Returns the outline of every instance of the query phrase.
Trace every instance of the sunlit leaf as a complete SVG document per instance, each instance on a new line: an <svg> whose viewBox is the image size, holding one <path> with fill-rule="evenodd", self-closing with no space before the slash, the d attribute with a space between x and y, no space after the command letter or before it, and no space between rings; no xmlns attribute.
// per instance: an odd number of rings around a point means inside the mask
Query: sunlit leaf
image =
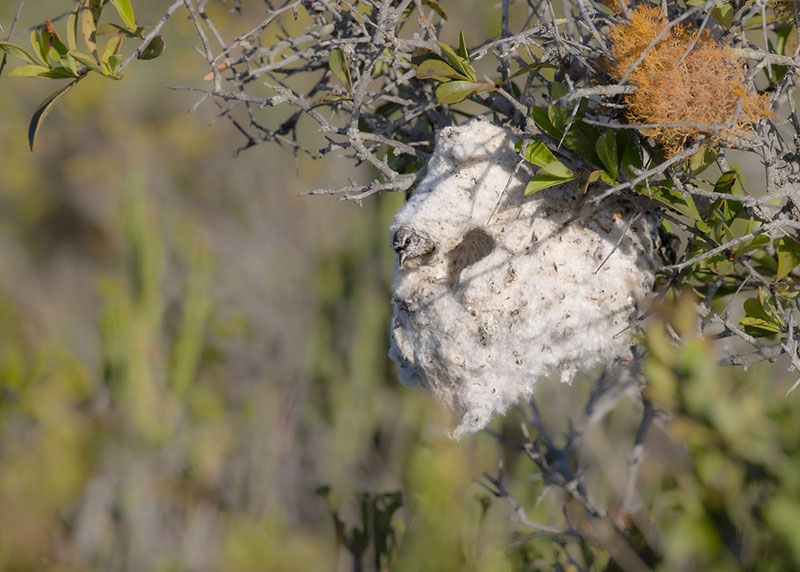
<svg viewBox="0 0 800 572"><path fill-rule="evenodd" d="M436 95L439 102L445 104L454 104L462 101L471 95L482 93L496 89L494 84L469 81L451 81L438 86L436 90Z"/></svg>
<svg viewBox="0 0 800 572"><path fill-rule="evenodd" d="M352 82L348 62L346 56L341 48L334 48L330 51L329 58L329 68L334 75L339 81L348 91L352 91Z"/></svg>
<svg viewBox="0 0 800 572"><path fill-rule="evenodd" d="M61 66L50 68L37 65L20 66L9 73L9 78L30 78L35 77L53 79L65 79L77 77L77 72L65 67Z"/></svg>
<svg viewBox="0 0 800 572"><path fill-rule="evenodd" d="M788 236L778 237L774 242L774 246L778 256L778 264L776 280L780 280L787 275L796 267L800 264L800 243Z"/></svg>
<svg viewBox="0 0 800 572"><path fill-rule="evenodd" d="M28 135L30 148L33 150L41 124L53 108L57 101L72 89L80 81L76 79L52 94L45 100L40 105L34 114L29 125Z"/></svg>
<svg viewBox="0 0 800 572"><path fill-rule="evenodd" d="M38 65L41 63L35 59L34 56L24 49L8 42L0 41L0 51L4 52L7 54L23 60L33 65Z"/></svg>
<svg viewBox="0 0 800 572"><path fill-rule="evenodd" d="M468 60L458 55L449 45L444 42L438 41L437 44L440 48L444 56L453 67L459 71L466 77L473 81L476 81L477 77L476 73L473 67L470 65Z"/></svg>
<svg viewBox="0 0 800 572"><path fill-rule="evenodd" d="M32 30L30 39L34 52L39 58L42 64L49 67L50 66L48 54L49 52L49 46L42 43L42 35L41 31L35 29Z"/></svg>
<svg viewBox="0 0 800 572"><path fill-rule="evenodd" d="M90 10L84 8L80 14L80 18L81 30L84 41L93 57L97 60L96 29L95 21Z"/></svg>
<svg viewBox="0 0 800 572"><path fill-rule="evenodd" d="M38 65L24 65L16 68L9 73L9 77L42 77L42 74L51 71L51 68Z"/></svg>
<svg viewBox="0 0 800 572"><path fill-rule="evenodd" d="M101 66L108 76L113 77L116 75L116 66L118 66L119 62L118 58L111 58L118 55L123 41L122 37L112 37L107 42L101 62Z"/></svg>
<svg viewBox="0 0 800 572"><path fill-rule="evenodd" d="M80 3L76 3L75 8L68 18L67 23L67 34L66 38L67 42L67 46L70 51L78 49L77 48L78 18L80 7Z"/></svg>
<svg viewBox="0 0 800 572"><path fill-rule="evenodd" d="M415 69L417 79L435 79L442 78L438 81L443 81L446 79L466 79L464 75L454 69L443 60L435 59L427 59L420 63Z"/></svg>
<svg viewBox="0 0 800 572"><path fill-rule="evenodd" d="M525 148L524 155L527 161L538 166L542 167L557 160L554 154L547 148L545 144L538 140L534 140Z"/></svg>
<svg viewBox="0 0 800 572"><path fill-rule="evenodd" d="M447 15L445 11L437 1L433 0L422 0L422 4L432 9L444 20L448 19Z"/></svg>
<svg viewBox="0 0 800 572"><path fill-rule="evenodd" d="M78 77L77 62L68 53L63 56L59 58L59 62L61 63L62 67L70 71L73 77Z"/></svg>
<svg viewBox="0 0 800 572"><path fill-rule="evenodd" d="M577 174L572 171L561 162L556 160L541 167L542 171L554 176L563 178L567 180L571 180L576 178Z"/></svg>
<svg viewBox="0 0 800 572"><path fill-rule="evenodd" d="M546 133L555 138L560 139L561 133L554 127L550 121L547 108L534 106L530 110L530 114L536 125Z"/></svg>
<svg viewBox="0 0 800 572"><path fill-rule="evenodd" d="M525 192L526 196L554 186L560 185L575 179L577 176L574 172L572 177L563 177L544 172L540 172L530 180L526 187Z"/></svg>
<svg viewBox="0 0 800 572"><path fill-rule="evenodd" d="M43 47L48 46L56 52L57 56L53 56L53 59L58 59L58 57L62 57L68 53L69 49L65 43L61 40L52 23L49 19L47 19L44 26L41 37L42 39Z"/></svg>
<svg viewBox="0 0 800 572"><path fill-rule="evenodd" d="M759 337L783 332L785 325L777 312L777 307L768 292L759 287L758 292L758 297L745 300L743 306L746 316L740 320L740 324L744 326L746 331L751 334Z"/></svg>
<svg viewBox="0 0 800 572"><path fill-rule="evenodd" d="M137 27L133 9L129 0L110 0L110 2L115 8L126 27L130 30L135 30Z"/></svg>
<svg viewBox="0 0 800 572"><path fill-rule="evenodd" d="M103 73L103 70L99 66L93 57L73 50L70 54L74 59L87 68L98 73Z"/></svg>

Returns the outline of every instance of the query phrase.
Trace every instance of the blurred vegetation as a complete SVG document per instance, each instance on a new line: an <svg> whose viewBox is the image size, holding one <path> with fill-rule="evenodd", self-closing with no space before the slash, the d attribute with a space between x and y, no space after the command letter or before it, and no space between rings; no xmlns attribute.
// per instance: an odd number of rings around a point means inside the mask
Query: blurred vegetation
<svg viewBox="0 0 800 572"><path fill-rule="evenodd" d="M782 396L769 363L743 370L715 366L715 344L695 336L686 303L666 308L647 333L646 400L657 410L637 484L637 504L622 511L624 472L640 413L636 403L626 401L603 421L571 462L590 471L591 493L621 525L620 535L607 537L593 517L562 490L548 484L522 448L521 421L530 426L530 412L524 407L495 422L493 431L454 443L447 438L448 421L423 392L400 387L387 357L392 260L385 229L404 197L391 194L367 201L361 209L334 201L296 198L295 193L332 174L331 167L261 148L234 160L235 133L226 126L207 127L207 117L185 115L192 99L164 92L161 86L204 74L201 58L193 59L191 23L175 19L167 32L168 51L144 72L131 65L122 84L89 78L49 117L34 155L24 144L28 117L50 87L1 79L0 164L0 570L465 570L618 569L624 561L662 569L795 569L800 567L800 457L798 400ZM563 435L582 410L594 381L586 376L572 388L544 380L535 399L552 434ZM501 461L510 497L496 497L483 474L495 474ZM56 1L32 7L27 26L58 10ZM519 506L531 521L573 530L567 535L535 529L520 518ZM156 18L162 3L140 1L136 9ZM688 343L678 349L669 342L668 322ZM17 2L0 2L0 22L7 23ZM217 21L242 27L223 3ZM479 23L464 21L461 27L485 35ZM619 556L626 545L637 559Z"/></svg>

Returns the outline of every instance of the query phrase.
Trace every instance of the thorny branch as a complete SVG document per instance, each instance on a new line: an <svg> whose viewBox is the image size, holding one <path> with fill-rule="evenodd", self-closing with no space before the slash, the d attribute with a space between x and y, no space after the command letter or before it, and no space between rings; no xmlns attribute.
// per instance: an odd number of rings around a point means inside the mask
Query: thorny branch
<svg viewBox="0 0 800 572"><path fill-rule="evenodd" d="M177 0L171 4L137 49L119 67L124 70L176 12L186 10L196 30L208 74L194 85L177 88L200 94L196 107L211 100L217 104L217 118L228 118L246 139L240 151L268 142L315 158L343 151L354 165L365 165L374 176L370 182L349 181L306 192L310 195L339 195L355 201L389 191L409 191L419 179L438 129L473 115L476 104L523 138L543 140L586 180L587 160L536 125L529 112L533 106L562 105L570 111L569 126L576 125L578 109L584 124L612 132L631 132L643 166L621 170L615 182L589 187L596 203L621 192L656 207L656 191L668 185L674 195L696 202L700 216L707 217L724 202L739 205L753 225L738 236L715 240L684 212L660 206L677 236L673 262L664 265L664 294L680 287L695 290L705 302L699 305L703 332L718 338L732 337L753 349L722 356L721 364L746 366L785 355L798 370L797 283L793 273L783 278L766 277L752 250L736 253L729 271L707 266L712 260L727 257L760 236L798 238L800 227L800 125L794 100L800 66L800 44L790 54L769 51L780 25L775 18L762 19L767 2L733 3L731 22L725 26L711 15L718 0L709 0L690 8L674 0L660 2L668 23L616 80L606 70L612 51L608 30L629 18L636 5L625 2L564 1L558 9L548 0L502 1L498 14L501 36L484 40L470 50L471 61L496 69L499 83L492 93L470 96L471 107L441 105L432 80L417 80L413 64L420 53L443 54L437 42L443 25L435 3L418 0L267 0L264 16L243 35L226 40L205 10L207 0ZM738 125L742 99L727 119L711 125L688 120L677 123L632 122L626 100L638 90L630 81L633 73L664 38L682 24L703 30L736 53L751 91L758 85L774 111L771 118L753 124L750 134L719 141L724 148L709 165L720 173L731 172L726 149L744 151L763 166L765 187L736 194L690 170L690 160L707 151L710 139ZM619 517L599 508L591 498L578 465L580 445L588 428L597 424L625 398L636 400L641 379L629 367L626 373L603 373L580 418L570 427L564 446L557 446L534 403L530 423L538 430L534 438L524 426L522 447L539 471L547 491L558 487L592 519L606 528L609 550L634 568L642 564L622 548L629 542ZM751 336L728 311L757 287L767 291L784 328L780 342ZM537 533L579 537L567 517L564 528L535 523L509 491L502 466L496 476L486 476L490 492L509 501L519 521ZM629 475L619 503L624 512L636 509L634 489L645 439L656 415L646 402L629 460ZM700 134L673 155L659 158L658 145L647 133L675 127L694 127ZM735 290L723 312L712 311L710 302L724 286ZM745 30L756 16L764 36L756 42ZM699 43L699 30L678 62L682 64ZM549 97L555 81L567 87L562 96ZM511 7L529 10L525 18L510 18ZM347 67L337 73L330 65L334 55ZM774 258L776 247L768 243L759 250ZM312 131L319 132L325 143L313 143ZM514 77L515 72L536 63L529 72ZM11 36L19 16L19 8L8 31Z"/></svg>
<svg viewBox="0 0 800 572"><path fill-rule="evenodd" d="M720 357L720 363L748 365L760 359L774 360L785 354L797 370L796 302L789 303L776 292L795 289L793 278L780 283L759 273L753 249L744 249L734 263L741 272L715 275L706 283L697 277L709 275L709 264L744 247L762 235L796 237L800 228L800 124L794 106L800 47L792 53L775 53L745 34L746 23L763 12L763 4L737 6L729 26L711 16L717 0L689 7L672 0L661 2L667 25L615 79L606 70L613 51L608 31L631 16L636 4L607 2L605 6L585 0L564 3L560 12L548 1L503 1L499 6L500 37L485 39L470 50L471 61L496 70L496 90L468 98L523 139L537 138L553 148L559 158L585 178L592 167L565 142L566 132L579 123L612 132L630 133L643 165L622 169L613 183L589 187L595 203L621 192L662 210L673 226L675 250L663 269L665 280L660 296L682 288L695 289L707 302L699 306L703 331L718 338L734 337L754 349ZM226 42L215 30L200 0L182 0L194 23L209 72L203 84L182 88L202 94L198 104L213 98L220 104L219 116L232 119L246 138L243 150L269 141L313 157L344 151L354 165L367 165L374 178L366 183L351 181L306 192L310 195L339 195L356 201L388 191L409 191L420 178L437 129L470 117L476 107L445 106L437 100L434 81L416 79L414 63L421 53L443 54L437 42L444 23L431 3L418 0L294 0L269 4L264 19L244 35ZM646 515L637 510L636 483L648 433L659 417L650 404L641 402L641 376L633 363L606 371L596 383L581 416L570 427L563 446L549 433L534 402L530 424L538 431L533 438L524 425L522 447L538 471L546 492L559 489L593 522L591 531L575 529L568 515L559 527L534 521L509 490L502 464L496 476L486 475L486 489L509 503L519 522L536 534L554 535L566 543L591 537L630 569L643 569L629 538L624 520L629 517L644 534L652 528ZM759 85L774 114L767 121L754 122L748 134L741 132L744 102L741 96L728 117L713 123L681 118L676 122L649 122L630 119L627 99L637 92L632 75L663 38L688 25L696 30L676 65L683 65L709 34L731 49L751 91ZM603 509L592 499L580 467L580 450L585 434L627 398L639 404L643 413L628 459L628 472L615 514ZM737 194L704 178L690 164L714 145L746 152L763 165L766 186ZM769 290L785 329L785 339L777 343L752 336L730 316L729 308L759 287ZM701 217L712 217L721 204L736 204L753 223L740 235L714 238L683 212L656 207L657 191L668 187L674 196L695 202ZM532 106L563 105L569 115L567 130L559 139L532 121ZM680 127L698 132L673 154L662 155L651 133ZM735 288L723 313L711 311L710 301L724 288ZM724 149L709 163L721 173L732 172ZM332 54L342 53L348 74L335 73L330 64ZM307 136L309 119L326 143L314 147ZM763 38L774 37L778 23L761 19ZM509 16L514 5L527 5L528 17L516 20ZM555 81L568 88L557 98L549 97ZM533 63L545 64L518 76L514 73ZM774 246L761 248L774 256Z"/></svg>

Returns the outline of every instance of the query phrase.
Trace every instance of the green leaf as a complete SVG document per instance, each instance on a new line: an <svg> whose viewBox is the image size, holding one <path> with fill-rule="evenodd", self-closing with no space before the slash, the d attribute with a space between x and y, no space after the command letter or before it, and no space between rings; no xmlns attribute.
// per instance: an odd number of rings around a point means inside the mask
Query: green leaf
<svg viewBox="0 0 800 572"><path fill-rule="evenodd" d="M78 49L77 48L78 16L81 4L76 2L75 8L68 18L67 23L67 46L70 51Z"/></svg>
<svg viewBox="0 0 800 572"><path fill-rule="evenodd" d="M533 140L525 149L524 153L525 159L529 162L541 167L558 160L555 156L545 145L545 144L537 140Z"/></svg>
<svg viewBox="0 0 800 572"><path fill-rule="evenodd" d="M582 118L586 105L585 101L578 104L578 109L573 117L574 106L568 107L552 104L548 107L547 112L548 119L553 128L552 136L563 142L564 146L576 153L585 160L597 166L603 166L601 161L597 154L595 143L601 134L600 130L583 122ZM555 100L566 92L566 88L554 81L551 99Z"/></svg>
<svg viewBox="0 0 800 572"><path fill-rule="evenodd" d="M703 146L700 150L690 157L687 161L687 168L692 176L696 176L708 168L713 163L716 158L718 153L717 150L706 146Z"/></svg>
<svg viewBox="0 0 800 572"><path fill-rule="evenodd" d="M24 49L8 42L0 41L0 51L28 62L30 64L35 65L39 65L40 62L35 59L34 56Z"/></svg>
<svg viewBox="0 0 800 572"><path fill-rule="evenodd" d="M745 332L756 337L762 337L766 335L770 335L776 333L780 333L784 330L771 320L765 320L760 318L744 317L738 322L745 327Z"/></svg>
<svg viewBox="0 0 800 572"><path fill-rule="evenodd" d="M532 71L537 71L545 68L554 69L557 67L549 63L541 62L536 62L531 64L524 66L512 74L507 78L507 81L518 77Z"/></svg>
<svg viewBox="0 0 800 572"><path fill-rule="evenodd" d="M467 49L463 31L460 31L459 36L459 54L462 58L468 62L470 61L468 48Z"/></svg>
<svg viewBox="0 0 800 572"><path fill-rule="evenodd" d="M612 131L608 131L598 138L595 145L596 152L610 176L612 180L617 180L619 164L616 134Z"/></svg>
<svg viewBox="0 0 800 572"><path fill-rule="evenodd" d="M464 75L458 72L445 62L439 59L427 59L420 63L415 69L416 79L438 79L438 81L444 81L447 79L467 79Z"/></svg>
<svg viewBox="0 0 800 572"><path fill-rule="evenodd" d="M29 78L34 77L54 79L65 79L77 77L77 72L65 67L61 66L50 68L37 65L21 66L13 70L9 75L10 78Z"/></svg>
<svg viewBox="0 0 800 572"><path fill-rule="evenodd" d="M352 81L346 56L341 48L333 48L329 55L329 68L334 75L339 81L348 91L352 92Z"/></svg>
<svg viewBox="0 0 800 572"><path fill-rule="evenodd" d="M101 66L104 71L104 75L111 77L116 77L116 67L118 67L119 62L118 58L113 58L119 54L123 40L121 37L112 37L107 42L101 62Z"/></svg>
<svg viewBox="0 0 800 572"><path fill-rule="evenodd" d="M50 50L55 50L55 54L50 54L54 60L64 56L70 51L60 38L51 21L48 18L45 22L45 27L41 33L42 50L50 53Z"/></svg>
<svg viewBox="0 0 800 572"><path fill-rule="evenodd" d="M440 103L447 104L454 104L462 101L471 95L491 91L497 88L494 84L484 83L469 81L451 81L438 86L435 93Z"/></svg>
<svg viewBox="0 0 800 572"><path fill-rule="evenodd" d="M432 9L444 20L448 20L447 14L437 1L433 0L422 0L422 4Z"/></svg>
<svg viewBox="0 0 800 572"><path fill-rule="evenodd" d="M531 107L530 114L536 125L546 133L559 140L562 134L554 127L550 121L547 108L541 107Z"/></svg>
<svg viewBox="0 0 800 572"><path fill-rule="evenodd" d="M691 195L687 194L685 195L675 190L665 181L658 185L652 185L648 188L643 185L636 188L637 192L645 196L651 196L653 199L669 206L681 214L696 221L703 221Z"/></svg>
<svg viewBox="0 0 800 572"><path fill-rule="evenodd" d="M75 51L71 51L70 54L75 60L87 68L98 73L103 74L103 71L96 62L94 58L86 54L79 52Z"/></svg>
<svg viewBox="0 0 800 572"><path fill-rule="evenodd" d="M779 315L775 304L771 297L763 288L759 287L757 298L752 298L745 300L743 306L746 316L738 322L743 325L748 333L761 336L776 333L782 333L785 325Z"/></svg>
<svg viewBox="0 0 800 572"><path fill-rule="evenodd" d="M165 51L165 41L163 36L158 35L153 38L139 55L137 59L144 60L151 60L160 56Z"/></svg>
<svg viewBox="0 0 800 572"><path fill-rule="evenodd" d="M726 28L730 29L733 22L734 10L730 3L720 2L712 9L711 16Z"/></svg>
<svg viewBox="0 0 800 572"><path fill-rule="evenodd" d="M24 65L26 66L21 66L11 71L8 77L43 77L43 74L51 71L51 68L38 65Z"/></svg>
<svg viewBox="0 0 800 572"><path fill-rule="evenodd" d="M470 65L468 60L458 55L449 45L444 42L438 41L437 44L440 48L444 56L451 65L462 73L466 77L473 81L477 81L477 76L474 68Z"/></svg>
<svg viewBox="0 0 800 572"><path fill-rule="evenodd" d="M571 170L562 163L556 160L541 167L542 171L554 176L563 178L567 180L571 180L576 178L578 175Z"/></svg>
<svg viewBox="0 0 800 572"><path fill-rule="evenodd" d="M565 85L560 82L554 81L551 86L550 101L553 102L568 94L569 90Z"/></svg>
<svg viewBox="0 0 800 572"><path fill-rule="evenodd" d="M714 187L714 191L718 193L732 194L741 196L745 194L743 183L743 175L737 166L735 168L722 174L717 180Z"/></svg>
<svg viewBox="0 0 800 572"><path fill-rule="evenodd" d="M574 172L572 177L561 177L545 172L540 172L530 180L526 187L524 195L528 195L533 194L542 190L568 182L576 178L577 176Z"/></svg>
<svg viewBox="0 0 800 572"><path fill-rule="evenodd" d="M133 10L129 0L110 0L110 2L116 9L125 26L130 30L135 30L137 27Z"/></svg>
<svg viewBox="0 0 800 572"><path fill-rule="evenodd" d="M781 279L786 276L796 267L800 264L800 243L793 239L787 236L783 236L774 241L774 246L778 255L778 267L776 277L776 281Z"/></svg>
<svg viewBox="0 0 800 572"><path fill-rule="evenodd" d="M37 29L32 30L30 40L34 51L43 65L50 67L49 59L48 55L49 47L42 43L42 34Z"/></svg>
<svg viewBox="0 0 800 572"><path fill-rule="evenodd" d="M641 154L633 138L628 133L618 132L618 148L621 147L624 149L621 155L620 165L627 175L631 177L636 176L631 168L641 169L643 165Z"/></svg>
<svg viewBox="0 0 800 572"><path fill-rule="evenodd" d="M585 184L583 190L584 193L586 193L590 184L598 181L602 181L612 185L616 184L616 180L611 178L608 172L601 170L596 170L591 172L588 176Z"/></svg>
<svg viewBox="0 0 800 572"><path fill-rule="evenodd" d="M735 250L735 254L739 256L765 246L771 242L771 240L767 233L763 233L756 236L750 241L738 246Z"/></svg>
<svg viewBox="0 0 800 572"><path fill-rule="evenodd" d="M84 8L80 14L80 20L82 36L90 52L97 62L98 58L96 40L96 25L92 13L89 9Z"/></svg>
<svg viewBox="0 0 800 572"><path fill-rule="evenodd" d="M61 63L62 67L70 71L72 77L78 77L77 62L68 53L58 59L60 63Z"/></svg>
<svg viewBox="0 0 800 572"><path fill-rule="evenodd" d="M79 79L76 79L52 94L40 104L33 116L29 125L28 135L30 148L33 150L41 124L53 108L57 101L73 88L78 83Z"/></svg>
<svg viewBox="0 0 800 572"><path fill-rule="evenodd" d="M711 271L716 274L725 276L733 274L735 270L733 262L724 255L719 254L709 258L706 262Z"/></svg>
<svg viewBox="0 0 800 572"><path fill-rule="evenodd" d="M111 77L114 79L120 79L122 77L117 74L119 67L122 62L124 58L121 54L112 54L108 59L106 63Z"/></svg>

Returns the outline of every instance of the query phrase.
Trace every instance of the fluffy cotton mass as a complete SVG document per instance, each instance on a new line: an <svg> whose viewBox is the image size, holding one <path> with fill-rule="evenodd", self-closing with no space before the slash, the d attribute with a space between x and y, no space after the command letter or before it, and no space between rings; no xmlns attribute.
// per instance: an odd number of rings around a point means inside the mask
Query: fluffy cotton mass
<svg viewBox="0 0 800 572"><path fill-rule="evenodd" d="M576 372L630 355L629 339L625 332L640 303L652 289L657 261L650 255L657 250L657 221L622 198L612 198L598 207L587 202L586 197L572 182L525 198L524 190L529 174L524 168L513 174L519 156L514 147L516 138L509 132L486 121L475 120L460 126L443 129L437 136L436 147L424 177L410 199L397 213L391 229L392 245L399 254L393 287L392 358L397 363L402 383L431 389L436 398L462 417L454 437L484 428L494 412L504 412L511 404L530 395L537 380L560 369L563 381L570 381Z"/></svg>

